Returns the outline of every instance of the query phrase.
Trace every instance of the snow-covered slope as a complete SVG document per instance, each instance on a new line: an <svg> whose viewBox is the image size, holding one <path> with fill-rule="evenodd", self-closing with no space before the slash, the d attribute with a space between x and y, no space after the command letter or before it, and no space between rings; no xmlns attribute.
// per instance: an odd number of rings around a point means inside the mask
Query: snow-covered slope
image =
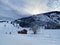
<svg viewBox="0 0 60 45"><path fill-rule="evenodd" d="M0 26L1 24L0 29L0 34L7 34L5 33L9 34L11 31L12 34L16 34L18 30L19 31L23 29L22 27L18 28L19 27L18 24L16 28L16 26L14 27L15 26L11 24L11 21L7 22L9 23L5 22L0 22ZM15 23L15 25L16 25L16 24Z"/></svg>
<svg viewBox="0 0 60 45"><path fill-rule="evenodd" d="M38 29L40 30L38 34L35 35L29 32L32 32L29 30L28 34L18 34L17 32L18 30L22 30L24 28L19 27L21 28L14 27L11 23L10 25L10 21L9 23L5 22L1 23L0 22L1 27L0 25L0 45L60 45L60 29L52 30L53 29L48 30L44 29ZM27 30L29 29L27 28L26 28ZM9 33L10 31L11 33L12 34ZM7 33L6 34L6 32L7 32Z"/></svg>
<svg viewBox="0 0 60 45"><path fill-rule="evenodd" d="M43 27L50 29L48 28L55 29L57 28L58 30L60 27L60 12L58 11L53 11L51 12L50 12L39 14L28 17L22 18L17 20L18 22L20 19L20 22L19 22L20 26L25 27L29 27L29 26L33 24L31 23L34 23L40 26L45 26Z"/></svg>

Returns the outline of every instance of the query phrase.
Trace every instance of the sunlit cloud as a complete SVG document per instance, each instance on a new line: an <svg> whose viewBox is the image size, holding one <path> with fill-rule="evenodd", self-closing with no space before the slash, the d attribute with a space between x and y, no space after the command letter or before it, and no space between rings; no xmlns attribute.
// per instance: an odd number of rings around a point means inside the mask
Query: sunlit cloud
<svg viewBox="0 0 60 45"><path fill-rule="evenodd" d="M51 11L60 11L60 0L4 0L6 1L2 0L4 3L8 5L12 8L16 10L21 13L26 14L37 14L46 12Z"/></svg>

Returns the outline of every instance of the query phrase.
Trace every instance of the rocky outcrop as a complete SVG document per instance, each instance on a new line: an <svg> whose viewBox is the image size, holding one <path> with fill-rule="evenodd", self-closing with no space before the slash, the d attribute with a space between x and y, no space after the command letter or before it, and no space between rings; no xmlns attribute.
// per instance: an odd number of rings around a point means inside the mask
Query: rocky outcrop
<svg viewBox="0 0 60 45"><path fill-rule="evenodd" d="M25 29L21 30L23 31L18 31L18 34L27 34L27 30Z"/></svg>

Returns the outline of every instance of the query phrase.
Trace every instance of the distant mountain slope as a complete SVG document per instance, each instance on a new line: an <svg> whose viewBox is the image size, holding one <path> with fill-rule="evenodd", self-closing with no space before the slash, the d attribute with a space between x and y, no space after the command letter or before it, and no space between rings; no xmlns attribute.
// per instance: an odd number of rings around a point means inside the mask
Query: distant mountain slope
<svg viewBox="0 0 60 45"><path fill-rule="evenodd" d="M34 24L36 25L37 24L39 26L44 26L45 28L52 29L57 29L55 28L60 29L60 12L58 11L53 11L51 12L50 12L39 14L28 17L23 18L13 21L15 22L19 22L20 25L20 26L25 27L29 27ZM19 20L20 20L21 21L19 21Z"/></svg>

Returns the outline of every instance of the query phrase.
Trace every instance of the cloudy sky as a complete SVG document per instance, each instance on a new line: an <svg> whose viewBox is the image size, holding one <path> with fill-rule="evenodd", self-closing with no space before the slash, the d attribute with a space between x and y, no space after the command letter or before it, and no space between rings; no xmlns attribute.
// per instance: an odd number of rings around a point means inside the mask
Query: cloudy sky
<svg viewBox="0 0 60 45"><path fill-rule="evenodd" d="M2 2L7 5L8 5L15 10L16 10L21 13L26 14L37 14L46 12L51 11L60 11L60 0L0 0ZM8 8L7 7L7 9L8 9Z"/></svg>

